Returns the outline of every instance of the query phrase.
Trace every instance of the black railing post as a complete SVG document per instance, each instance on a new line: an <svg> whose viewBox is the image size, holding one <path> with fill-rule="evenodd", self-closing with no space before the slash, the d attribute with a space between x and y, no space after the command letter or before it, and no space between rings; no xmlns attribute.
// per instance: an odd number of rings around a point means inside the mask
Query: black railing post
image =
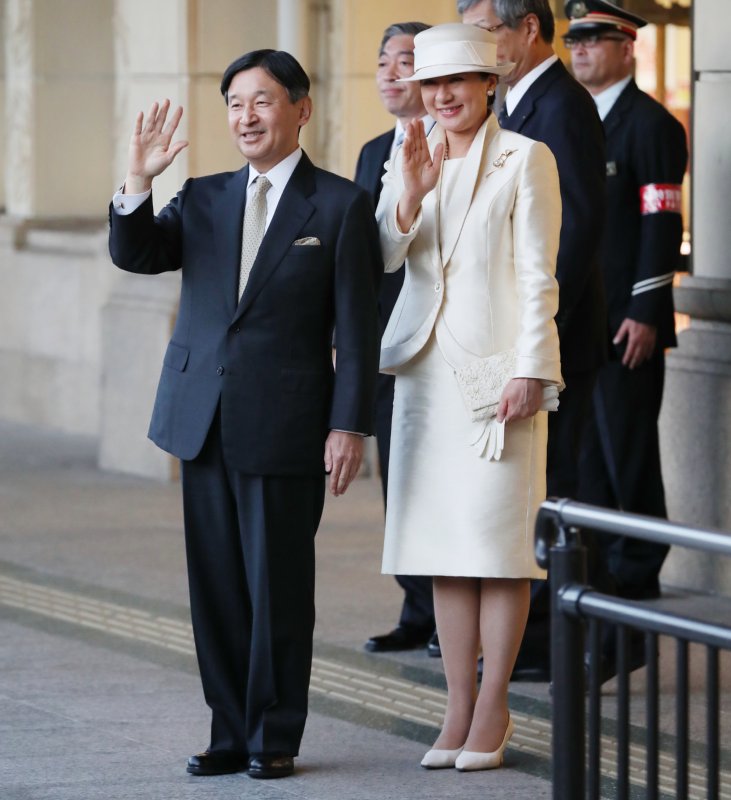
<svg viewBox="0 0 731 800"><path fill-rule="evenodd" d="M581 542L578 530L566 527L559 527L558 535L549 552L549 577L551 592L551 670L553 701L553 800L585 800L585 770L584 625L580 617L562 612L559 606L561 588L569 584L584 584L586 579L586 551Z"/></svg>

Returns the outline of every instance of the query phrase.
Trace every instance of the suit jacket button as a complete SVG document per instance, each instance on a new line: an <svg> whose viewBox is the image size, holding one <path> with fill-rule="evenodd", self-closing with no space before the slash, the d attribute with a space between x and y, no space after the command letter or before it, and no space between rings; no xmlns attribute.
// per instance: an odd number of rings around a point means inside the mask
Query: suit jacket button
<svg viewBox="0 0 731 800"><path fill-rule="evenodd" d="M217 371L217 373L219 376L224 374L225 370L223 366L218 366Z"/></svg>
<svg viewBox="0 0 731 800"><path fill-rule="evenodd" d="M435 292L439 292L441 289L441 282L437 281L435 284L434 288Z"/></svg>

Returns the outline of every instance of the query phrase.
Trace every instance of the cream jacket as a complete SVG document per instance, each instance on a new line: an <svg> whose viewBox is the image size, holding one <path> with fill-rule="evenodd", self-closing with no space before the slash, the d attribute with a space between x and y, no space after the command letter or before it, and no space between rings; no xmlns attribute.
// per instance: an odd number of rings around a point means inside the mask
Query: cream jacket
<svg viewBox="0 0 731 800"><path fill-rule="evenodd" d="M439 242L439 186L425 197L415 223L407 233L401 233L396 223L396 207L404 187L401 171L401 152L388 164L377 213L386 271L395 271L405 262L405 281L382 340L380 371L392 373L419 353L434 330L445 358L455 366L514 347L517 356L516 377L536 378L562 387L558 336L554 318L559 304L555 268L561 222L561 203L555 158L545 145L499 127L492 113L478 132L461 167L458 185L447 208L440 211L444 217L443 241ZM437 124L429 137L430 152L446 137L443 129Z"/></svg>

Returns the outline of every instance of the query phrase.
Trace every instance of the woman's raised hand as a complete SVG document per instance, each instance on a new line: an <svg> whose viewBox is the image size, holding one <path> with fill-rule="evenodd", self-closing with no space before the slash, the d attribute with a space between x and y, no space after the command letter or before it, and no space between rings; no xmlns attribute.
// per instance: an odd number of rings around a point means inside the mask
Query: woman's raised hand
<svg viewBox="0 0 731 800"><path fill-rule="evenodd" d="M167 123L166 119L170 108L170 100L165 100L161 105L154 101L145 120L142 112L138 113L129 146L128 171L125 183L125 192L131 194L144 192L151 188L153 178L163 172L183 149L188 146L188 141L171 142L183 113L182 106L176 109Z"/></svg>
<svg viewBox="0 0 731 800"><path fill-rule="evenodd" d="M402 147L402 164L403 176L406 192L422 199L429 192L434 189L438 181L441 164L444 152L444 145L440 144L435 148L434 159L430 154L423 121L417 118L406 124L405 137Z"/></svg>
<svg viewBox="0 0 731 800"><path fill-rule="evenodd" d="M422 120L416 119L406 124L405 137L402 147L402 172L404 183L404 191L399 201L397 215L399 226L402 232L406 232L414 222L424 197L437 186L445 146L441 143L436 146L433 158L430 153Z"/></svg>

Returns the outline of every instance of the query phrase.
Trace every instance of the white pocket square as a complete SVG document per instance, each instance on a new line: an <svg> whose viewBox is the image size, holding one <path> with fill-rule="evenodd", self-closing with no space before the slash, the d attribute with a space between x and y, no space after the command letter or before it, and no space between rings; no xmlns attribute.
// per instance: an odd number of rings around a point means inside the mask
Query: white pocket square
<svg viewBox="0 0 731 800"><path fill-rule="evenodd" d="M293 242L293 246L317 246L321 245L320 240L316 237L308 236L310 237L306 237L298 239Z"/></svg>

